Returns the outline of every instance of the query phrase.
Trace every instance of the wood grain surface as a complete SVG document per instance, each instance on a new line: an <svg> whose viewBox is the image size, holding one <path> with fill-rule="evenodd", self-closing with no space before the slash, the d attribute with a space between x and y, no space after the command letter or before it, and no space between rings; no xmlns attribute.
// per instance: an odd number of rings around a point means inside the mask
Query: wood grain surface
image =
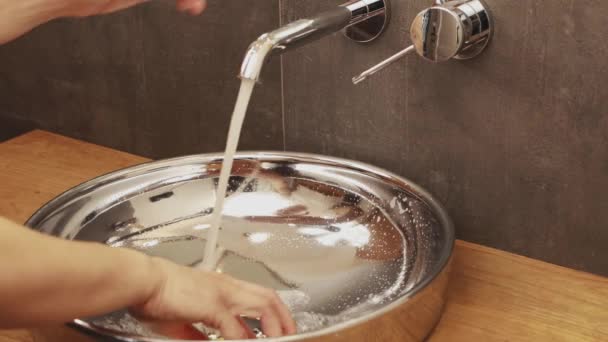
<svg viewBox="0 0 608 342"><path fill-rule="evenodd" d="M445 314L429 341L442 341L608 341L608 278L592 275L474 244L458 241L455 252L451 282ZM0 144L0 215L22 223L38 208L50 199L71 187L96 176L121 168L147 161L143 158L41 131L35 131ZM87 339L62 327L47 327L29 330L11 331L0 331L0 342L40 342L87 341Z"/></svg>

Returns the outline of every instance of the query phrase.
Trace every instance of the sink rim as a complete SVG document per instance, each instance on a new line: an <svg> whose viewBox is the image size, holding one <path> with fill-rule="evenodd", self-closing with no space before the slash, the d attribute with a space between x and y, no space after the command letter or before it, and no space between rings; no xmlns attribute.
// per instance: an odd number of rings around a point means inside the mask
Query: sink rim
<svg viewBox="0 0 608 342"><path fill-rule="evenodd" d="M280 160L290 160L302 162L322 163L355 171L369 174L408 190L417 195L423 202L427 204L435 215L445 233L446 242L441 251L438 262L434 266L428 276L414 286L405 294L393 302L371 313L315 331L278 338L269 338L264 340L282 342L304 340L326 336L357 326L384 315L416 297L420 292L430 286L449 267L455 244L455 234L454 225L444 206L432 195L422 187L404 177L378 167L362 162L342 158L309 153L274 151L243 151L235 154L235 160L242 159L267 160L275 159ZM76 195L82 196L82 194L118 180L127 178L155 170L159 170L194 163L206 163L223 161L224 157L223 153L204 153L146 162L104 174L70 188L52 199L42 206L26 221L25 225L33 229L46 217L65 204ZM74 319L69 325L88 334L100 336L110 336L120 341L139 342L152 342L183 341L183 340L120 336L111 331L91 324L81 319Z"/></svg>

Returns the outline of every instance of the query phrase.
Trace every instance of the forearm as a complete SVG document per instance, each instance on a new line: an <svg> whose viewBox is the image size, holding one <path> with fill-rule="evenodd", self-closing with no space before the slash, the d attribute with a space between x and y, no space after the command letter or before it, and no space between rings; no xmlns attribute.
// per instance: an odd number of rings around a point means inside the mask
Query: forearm
<svg viewBox="0 0 608 342"><path fill-rule="evenodd" d="M112 248L98 244L60 240L34 232L0 218L0 315L0 327L10 328L31 326L46 323L60 323L79 317L93 316L142 303L159 287L162 277L154 272L154 259L134 251Z"/></svg>
<svg viewBox="0 0 608 342"><path fill-rule="evenodd" d="M0 0L0 44L7 42L29 31L35 27L62 15L65 8L64 2L56 0Z"/></svg>

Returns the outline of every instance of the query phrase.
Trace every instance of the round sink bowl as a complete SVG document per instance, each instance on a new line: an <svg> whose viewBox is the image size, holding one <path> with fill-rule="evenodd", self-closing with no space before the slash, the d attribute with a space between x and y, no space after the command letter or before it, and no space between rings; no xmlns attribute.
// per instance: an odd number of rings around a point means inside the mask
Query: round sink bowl
<svg viewBox="0 0 608 342"><path fill-rule="evenodd" d="M275 289L290 308L298 324L298 334L273 341L420 341L427 336L439 320L443 307L450 261L454 243L453 226L443 207L424 190L407 180L380 169L357 162L308 154L257 152L237 154L232 172L217 253L216 271ZM28 220L27 225L48 234L70 239L102 242L115 247L133 248L148 254L167 258L181 264L198 267L201 263L223 157L218 154L191 156L143 164L100 177L67 191L43 207ZM114 312L105 316L74 320L70 326L110 341L163 341L180 339L139 322L124 312ZM194 325L212 338L213 332ZM257 329L255 320L248 320L252 329Z"/></svg>

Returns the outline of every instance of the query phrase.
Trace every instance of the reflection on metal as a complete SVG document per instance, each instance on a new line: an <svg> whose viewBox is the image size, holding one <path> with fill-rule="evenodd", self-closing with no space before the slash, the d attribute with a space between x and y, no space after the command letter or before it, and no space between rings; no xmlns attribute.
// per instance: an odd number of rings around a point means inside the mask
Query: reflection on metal
<svg viewBox="0 0 608 342"><path fill-rule="evenodd" d="M258 81L264 64L270 54L280 54L294 48L309 44L321 38L344 29L345 36L352 40L363 43L373 41L383 33L387 26L389 17L388 4L389 0L352 0L346 3L307 19L301 19L287 24L271 32L263 34L249 46L241 67L240 78Z"/></svg>
<svg viewBox="0 0 608 342"><path fill-rule="evenodd" d="M217 270L285 293L296 292L297 296L285 297L298 324L299 335L290 339L313 340L339 331L348 340L356 340L362 329L372 329L382 335L382 329L400 332L403 341L423 339L440 317L447 280L447 272L454 241L453 227L443 208L425 191L409 181L368 165L334 158L304 154L259 152L237 155L233 173L233 191L228 194L219 243ZM221 157L217 155L202 155L155 162L106 175L68 191L39 210L26 224L49 234L132 248L185 265L196 266L202 259ZM116 313L105 317L77 320L73 324L89 332L116 340L149 341L153 337L169 339L177 338L149 329L125 313ZM402 316L403 326L396 326L383 317L389 312ZM116 230L126 222L138 224L138 230ZM169 192L174 194L154 202L149 199ZM302 298L306 301L293 301L288 298Z"/></svg>
<svg viewBox="0 0 608 342"><path fill-rule="evenodd" d="M486 48L492 37L493 29L493 22L487 6L480 0L437 0L433 6L424 10L417 15L412 24L410 30L411 45L385 60L365 71L352 79L354 84L358 84L373 75L402 59L412 51L416 51L418 55L431 62L443 62L453 59L470 59L480 54Z"/></svg>
<svg viewBox="0 0 608 342"><path fill-rule="evenodd" d="M489 42L492 35L492 24L491 17L486 5L480 0L474 0L464 1L456 0L454 1L441 1L441 4L425 9L416 16L410 31L412 41L419 55L432 62L441 62L453 59L471 59L483 51Z"/></svg>

